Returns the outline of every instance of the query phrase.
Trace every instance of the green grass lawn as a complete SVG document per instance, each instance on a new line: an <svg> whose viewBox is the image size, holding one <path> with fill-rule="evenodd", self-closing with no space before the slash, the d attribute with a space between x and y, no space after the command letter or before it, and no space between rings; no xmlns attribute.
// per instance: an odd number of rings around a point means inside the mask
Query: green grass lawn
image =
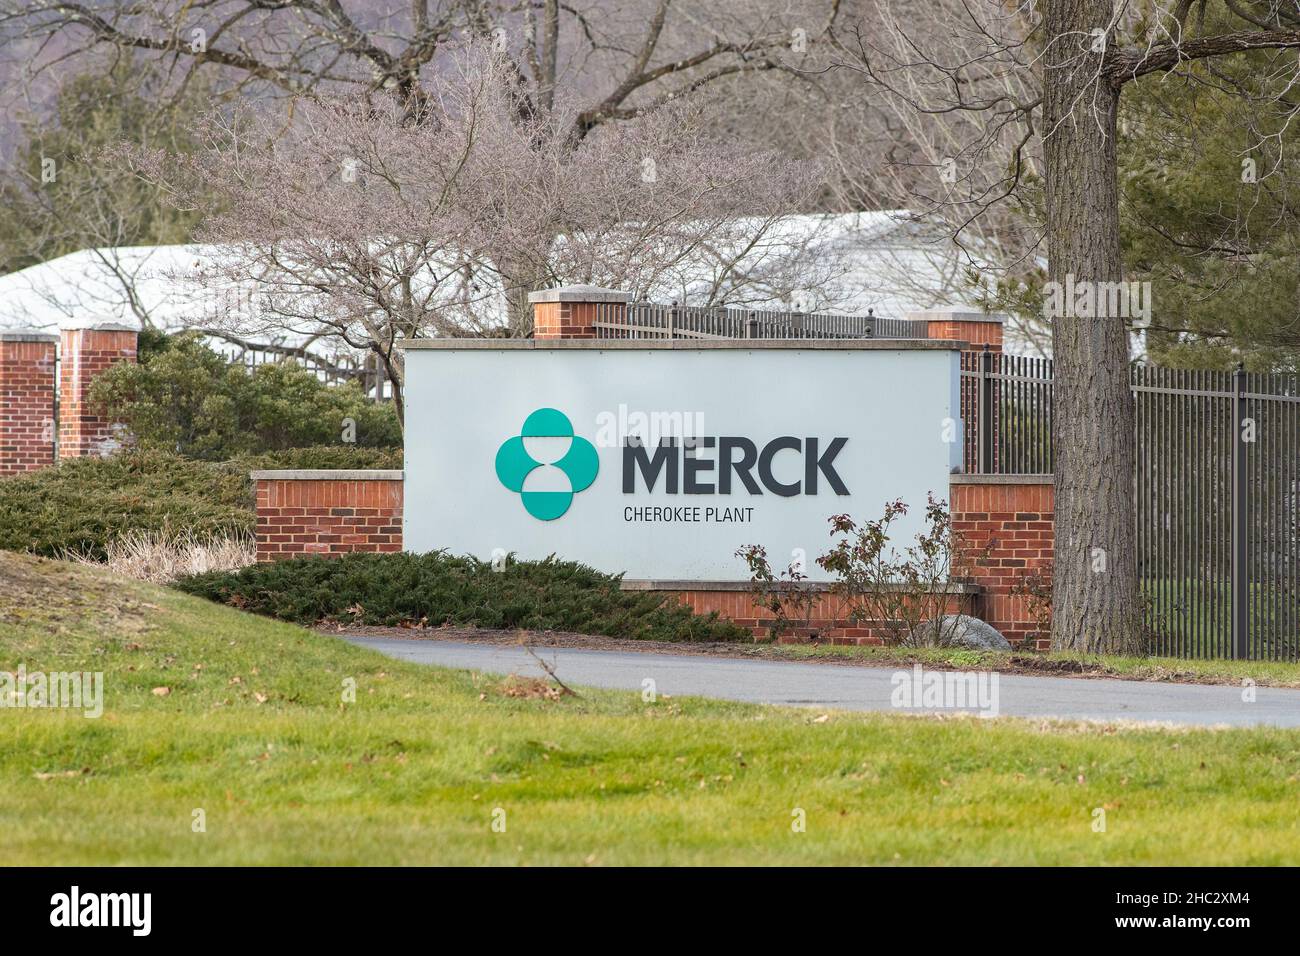
<svg viewBox="0 0 1300 956"><path fill-rule="evenodd" d="M1042 723L830 714L687 699L643 702L639 694L591 691L558 700L506 696L499 678L403 664L325 636L83 567L0 554L0 669L104 671L107 682L105 712L98 720L65 711L0 708L0 815L6 864L27 864L808 863L961 864L1275 864L1300 862L1300 731L1173 731ZM1106 806L1107 832L1092 832L1093 809ZM339 700L346 678L357 681L356 703ZM796 807L806 813L806 832L790 828ZM192 832L194 810L205 812L206 833ZM505 833L490 827L497 807L505 812Z"/></svg>

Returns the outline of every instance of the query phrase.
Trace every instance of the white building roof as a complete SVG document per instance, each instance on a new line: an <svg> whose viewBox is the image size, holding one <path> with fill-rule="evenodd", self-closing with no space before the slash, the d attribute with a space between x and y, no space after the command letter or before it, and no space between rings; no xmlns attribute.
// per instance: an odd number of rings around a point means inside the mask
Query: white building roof
<svg viewBox="0 0 1300 956"><path fill-rule="evenodd" d="M142 315L164 330L216 326L238 330L231 318L256 300L253 285L214 287L212 281L198 282L200 272L211 276L222 255L222 246L192 244L167 246L86 249L0 277L0 329L32 328L49 332L73 323L114 322L140 327ZM901 318L906 313L944 305L977 308L977 296L964 279L967 264L952 243L926 236L898 210L850 214L790 216L778 221L751 254L754 273L780 268L764 261L794 244L812 252L812 287L785 300L762 300L762 282L744 300L743 307L864 314L870 309L878 316ZM729 257L716 248L681 267L647 292L650 300L692 302L714 285L716 273L729 263ZM279 344L300 345L312 336L305 330L278 336Z"/></svg>

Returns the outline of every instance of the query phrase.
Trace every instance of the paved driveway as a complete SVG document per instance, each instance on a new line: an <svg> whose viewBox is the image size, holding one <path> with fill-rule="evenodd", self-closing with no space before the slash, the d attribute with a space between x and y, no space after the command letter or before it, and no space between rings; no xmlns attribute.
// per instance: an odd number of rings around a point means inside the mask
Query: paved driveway
<svg viewBox="0 0 1300 956"><path fill-rule="evenodd" d="M654 680L657 693L678 696L694 695L750 702L855 710L899 710L890 700L900 694L903 683L924 705L927 681L942 680L944 672L927 670L921 674L889 668L794 663L682 655L554 648L539 651L566 684L641 691L647 678ZM948 697L949 709L986 710L991 701L1000 715L1170 722L1179 724L1300 727L1300 690L1256 688L1254 703L1244 702L1242 688L1228 685L1195 685L1113 680L997 675L995 696L965 699L977 706L957 708L960 698ZM401 660L506 674L543 675L537 663L523 648L429 640L358 638L348 640ZM989 674L984 673L982 690L987 696L995 691Z"/></svg>

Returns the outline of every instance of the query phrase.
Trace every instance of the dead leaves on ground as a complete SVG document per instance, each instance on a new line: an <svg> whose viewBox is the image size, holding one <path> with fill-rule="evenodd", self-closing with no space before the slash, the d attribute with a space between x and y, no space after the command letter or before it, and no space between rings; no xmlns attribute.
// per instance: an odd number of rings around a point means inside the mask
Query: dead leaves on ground
<svg viewBox="0 0 1300 956"><path fill-rule="evenodd" d="M550 701L559 701L565 694L565 690L561 687L552 684L542 678L530 677L523 677L511 674L501 683L498 689L501 696L523 699L536 699Z"/></svg>

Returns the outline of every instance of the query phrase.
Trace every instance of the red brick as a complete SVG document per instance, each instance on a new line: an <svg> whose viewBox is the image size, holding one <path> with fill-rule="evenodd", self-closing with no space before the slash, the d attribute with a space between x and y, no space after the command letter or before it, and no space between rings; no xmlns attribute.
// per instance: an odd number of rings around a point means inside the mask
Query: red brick
<svg viewBox="0 0 1300 956"><path fill-rule="evenodd" d="M1053 489L1049 481L1030 484L974 484L965 482L951 486L953 527L962 533L974 551L989 550L958 570L982 587L977 613L1013 641L1035 648L1043 643L1026 595L1021 594L1028 574L1037 573L1050 579L1054 530L1052 517Z"/></svg>
<svg viewBox="0 0 1300 956"><path fill-rule="evenodd" d="M9 339L0 341L0 476L22 473L51 465L54 460L55 344L53 340L24 341Z"/></svg>
<svg viewBox="0 0 1300 956"><path fill-rule="evenodd" d="M137 360L137 332L128 330L84 328L61 330L59 441L59 457L65 459L110 454L125 438L118 426L101 415L88 401L90 387L99 374L117 362Z"/></svg>
<svg viewBox="0 0 1300 956"><path fill-rule="evenodd" d="M260 479L257 483L258 520L257 527L257 549L259 561L303 552L330 555L353 552L394 552L401 551L402 481L388 479L346 480L319 479L311 480Z"/></svg>

